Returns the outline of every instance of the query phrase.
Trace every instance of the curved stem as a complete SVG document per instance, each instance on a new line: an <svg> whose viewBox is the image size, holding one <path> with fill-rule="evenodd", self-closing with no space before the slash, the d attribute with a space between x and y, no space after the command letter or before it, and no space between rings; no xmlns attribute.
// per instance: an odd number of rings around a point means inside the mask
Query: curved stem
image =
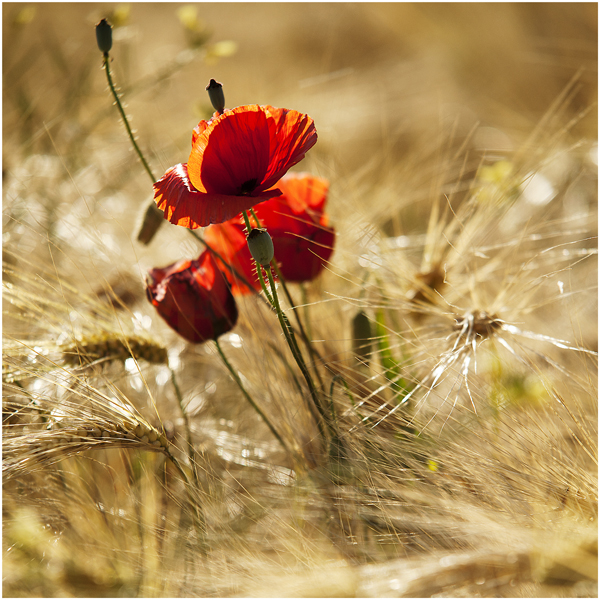
<svg viewBox="0 0 600 600"><path fill-rule="evenodd" d="M190 501L191 506L194 508L194 521L199 533L201 551L205 556L208 552L208 546L206 538L206 532L207 532L205 516L202 506L198 498L196 498L193 492L193 487L185 471L177 459L173 456L168 448L164 448L164 452L178 471L184 482Z"/></svg>
<svg viewBox="0 0 600 600"><path fill-rule="evenodd" d="M264 413L245 389L239 376L224 354L217 339L215 339L216 348L223 361L245 397L254 409L263 420L285 451L291 454L290 450L277 431Z"/></svg>
<svg viewBox="0 0 600 600"><path fill-rule="evenodd" d="M190 465L196 486L199 488L199 480L196 465L195 452L192 441L190 424L186 409L184 408L183 397L176 379L174 370L170 367L169 368L171 375L171 379L177 398L184 422L186 433L188 449L188 458L190 462Z"/></svg>
<svg viewBox="0 0 600 600"><path fill-rule="evenodd" d="M304 377L309 389L312 400L322 419L333 433L333 427L324 409L321 405L318 392L297 344L293 330L286 316L281 309L279 302L271 268L266 269L279 321L291 351ZM320 421L318 421L319 429L324 440L326 440L325 432Z"/></svg>
<svg viewBox="0 0 600 600"><path fill-rule="evenodd" d="M303 325L298 307L296 306L282 275L276 261L272 260L272 265L281 284L289 304L294 313L298 325L299 333L309 353L312 366L320 385L321 389L324 389L324 384L316 364L315 358L316 352L313 347L311 340ZM309 324L307 321L307 328Z"/></svg>
<svg viewBox="0 0 600 600"><path fill-rule="evenodd" d="M107 77L108 83L123 121L132 144L139 158L152 181L153 184L156 180L149 166L137 144L134 136L114 85L110 71L109 62L109 57L108 53L105 53L103 58L104 66Z"/></svg>
<svg viewBox="0 0 600 600"><path fill-rule="evenodd" d="M289 304L295 315L299 330L300 335L306 347L310 354L311 362L316 375L319 380L320 388L324 388L322 379L316 365L315 358L316 353L313 347L309 337L306 333L298 310L290 293L284 278L281 273L276 261L274 259L271 263L274 270L283 289ZM257 216L253 208L251 206L250 211L256 223L256 227L261 227L260 221ZM246 214L244 211L246 225L249 232L249 222Z"/></svg>

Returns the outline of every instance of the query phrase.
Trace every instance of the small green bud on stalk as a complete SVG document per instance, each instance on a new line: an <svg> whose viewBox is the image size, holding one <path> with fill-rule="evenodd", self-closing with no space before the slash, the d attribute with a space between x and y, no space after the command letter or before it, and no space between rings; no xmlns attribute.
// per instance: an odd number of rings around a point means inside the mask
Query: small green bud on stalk
<svg viewBox="0 0 600 600"><path fill-rule="evenodd" d="M253 259L263 266L269 265L274 255L274 248L272 238L266 229L262 228L261 229L255 228L250 231L247 240L248 246Z"/></svg>
<svg viewBox="0 0 600 600"><path fill-rule="evenodd" d="M96 33L97 43L100 50L106 56L112 47L112 27L106 19L102 19L96 26Z"/></svg>
<svg viewBox="0 0 600 600"><path fill-rule="evenodd" d="M212 105L218 113L222 113L225 107L225 102L223 88L222 84L213 79L211 79L208 86L206 88Z"/></svg>

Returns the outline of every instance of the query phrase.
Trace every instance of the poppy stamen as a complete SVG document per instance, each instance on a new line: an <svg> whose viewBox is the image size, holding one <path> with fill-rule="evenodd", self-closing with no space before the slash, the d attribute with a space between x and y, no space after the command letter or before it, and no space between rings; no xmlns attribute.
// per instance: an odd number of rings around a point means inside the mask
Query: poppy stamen
<svg viewBox="0 0 600 600"><path fill-rule="evenodd" d="M255 178L248 180L241 185L240 190L240 195L248 195L252 193L256 187L258 182L256 178Z"/></svg>

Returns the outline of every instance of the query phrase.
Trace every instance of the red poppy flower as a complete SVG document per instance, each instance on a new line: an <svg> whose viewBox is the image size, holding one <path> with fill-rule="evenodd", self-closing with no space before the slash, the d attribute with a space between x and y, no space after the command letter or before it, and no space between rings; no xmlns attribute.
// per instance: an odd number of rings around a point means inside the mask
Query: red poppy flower
<svg viewBox="0 0 600 600"><path fill-rule="evenodd" d="M284 278L291 282L305 282L315 278L332 255L335 238L334 229L328 225L328 219L324 211L329 185L329 181L306 174L288 174L277 184L283 194L256 206L255 211L262 227L267 229L273 240L276 261ZM243 222L239 216L224 223L207 228L205 234L206 242L219 253L227 263L253 284L254 289L261 289L246 241ZM227 270L222 269L231 283L233 294L248 294L251 290Z"/></svg>
<svg viewBox="0 0 600 600"><path fill-rule="evenodd" d="M205 250L196 261L181 260L162 269L156 268L149 271L150 281L147 285L146 291L149 300L156 308L161 317L184 338L193 343L200 343L210 339L214 339L233 328L237 320L238 313L236 304L227 281L210 253Z"/></svg>
<svg viewBox="0 0 600 600"><path fill-rule="evenodd" d="M280 191L272 188L291 167L301 161L318 139L313 119L296 111L265 106L249 105L216 113L210 121L201 121L192 133L192 150L187 164L178 164L167 171L161 180L154 184L156 203L170 222L192 229L223 222L259 203L279 195Z"/></svg>

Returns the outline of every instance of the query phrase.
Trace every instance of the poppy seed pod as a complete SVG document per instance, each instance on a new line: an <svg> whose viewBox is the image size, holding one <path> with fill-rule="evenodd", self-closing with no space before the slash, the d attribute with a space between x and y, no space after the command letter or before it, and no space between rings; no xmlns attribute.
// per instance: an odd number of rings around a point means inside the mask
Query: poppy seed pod
<svg viewBox="0 0 600 600"><path fill-rule="evenodd" d="M253 228L247 238L247 243L251 254L255 261L264 266L269 265L274 256L274 247L272 239L267 230L263 228Z"/></svg>
<svg viewBox="0 0 600 600"><path fill-rule="evenodd" d="M97 44L101 52L106 55L111 50L112 46L112 27L106 19L102 19L96 26L96 34Z"/></svg>
<svg viewBox="0 0 600 600"><path fill-rule="evenodd" d="M225 102L223 88L222 84L214 79L211 79L208 86L205 88L207 91L212 105L218 113L222 113L225 107Z"/></svg>

